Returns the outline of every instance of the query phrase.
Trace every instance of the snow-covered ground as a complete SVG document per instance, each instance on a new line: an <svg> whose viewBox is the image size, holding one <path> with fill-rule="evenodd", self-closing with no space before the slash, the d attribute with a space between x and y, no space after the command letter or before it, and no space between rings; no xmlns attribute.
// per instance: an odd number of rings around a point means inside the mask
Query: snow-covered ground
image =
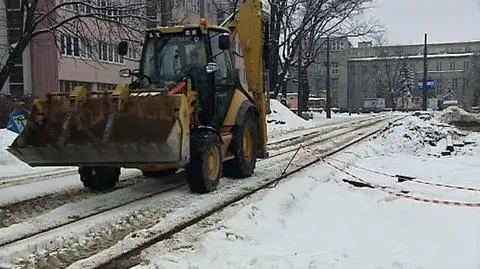
<svg viewBox="0 0 480 269"><path fill-rule="evenodd" d="M286 134L294 130L298 131L317 127L332 124L353 121L360 118L366 118L373 116L370 114L353 114L349 115L348 113L332 113L330 119L327 119L325 113L313 113L313 119L307 120L301 118L284 106L277 100L271 98L270 104L271 114L267 115L267 130L269 139L277 138Z"/></svg>
<svg viewBox="0 0 480 269"><path fill-rule="evenodd" d="M411 182L399 183L392 175L412 176L426 182L476 188L480 188L480 149L477 145L480 141L480 133L470 133L465 137L457 130L438 121L441 115L437 115L431 120L410 116L372 139L327 159L331 163L350 174L334 169L326 163L321 163L270 189L213 217L211 221L207 221L146 250L142 255L144 262L135 269L158 268L260 268L393 268L398 269L441 268L480 268L480 220L479 207L454 206L395 197L387 192L400 193L422 198L462 202L480 202L480 192L445 188ZM475 142L461 147L456 147L451 156L440 156L446 147L446 138L449 133L455 142ZM361 188L345 183L344 179L370 182L375 188L365 187ZM365 168L385 174L373 173Z"/></svg>
<svg viewBox="0 0 480 269"><path fill-rule="evenodd" d="M43 172L62 170L68 169L65 167L37 167L33 168L19 160L14 156L7 151L6 152L7 147L11 145L13 141L17 136L17 134L6 129L0 129L0 177L9 177L19 175L36 173Z"/></svg>

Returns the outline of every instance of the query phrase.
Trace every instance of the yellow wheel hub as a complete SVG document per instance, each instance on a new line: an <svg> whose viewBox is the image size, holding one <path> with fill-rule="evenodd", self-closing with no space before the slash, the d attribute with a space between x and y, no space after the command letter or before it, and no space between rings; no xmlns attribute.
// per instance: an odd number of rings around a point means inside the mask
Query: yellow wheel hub
<svg viewBox="0 0 480 269"><path fill-rule="evenodd" d="M245 130L244 128L243 139L243 148L244 158L249 161L253 158L254 148L255 147L254 142L252 130L250 128L246 128Z"/></svg>
<svg viewBox="0 0 480 269"><path fill-rule="evenodd" d="M215 148L211 148L207 153L207 171L208 177L211 181L215 181L217 178L219 169L220 161L220 156L218 150Z"/></svg>

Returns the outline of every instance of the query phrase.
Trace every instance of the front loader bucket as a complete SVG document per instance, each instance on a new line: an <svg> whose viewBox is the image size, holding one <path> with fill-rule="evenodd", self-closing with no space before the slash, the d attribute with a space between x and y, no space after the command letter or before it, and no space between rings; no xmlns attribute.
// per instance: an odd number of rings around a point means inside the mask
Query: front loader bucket
<svg viewBox="0 0 480 269"><path fill-rule="evenodd" d="M24 131L14 141L8 151L24 162L32 166L114 166L133 167L144 164L183 164L187 162L189 157L188 130L189 123L186 111L186 97L182 95L169 96L158 93L130 93L126 87L117 86L116 90L112 92L87 93L85 88L76 88L70 96L58 94L49 94L45 100L35 102L33 107L31 116Z"/></svg>

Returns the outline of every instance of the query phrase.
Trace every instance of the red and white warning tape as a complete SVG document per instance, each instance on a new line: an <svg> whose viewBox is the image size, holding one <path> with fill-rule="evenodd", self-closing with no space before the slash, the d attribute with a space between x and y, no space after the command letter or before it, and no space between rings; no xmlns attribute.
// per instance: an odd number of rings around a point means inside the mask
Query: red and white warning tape
<svg viewBox="0 0 480 269"><path fill-rule="evenodd" d="M328 161L323 158L318 158L328 165L338 170L360 182L387 193L393 196L407 199L425 203L439 204L462 207L480 207L480 203L468 202L449 201L447 200L433 199L418 197L401 192L391 190L387 187L375 184L370 183L349 172L342 169ZM403 177L401 178L406 181L410 181L422 184L441 187L471 191L480 192L480 189L476 188L457 186L446 184L436 183L409 178ZM395 176L373 170L352 165L342 162L348 165L373 172L382 175L395 178L399 178L401 176ZM313 156L317 157L317 154L312 150L301 145L300 147Z"/></svg>
<svg viewBox="0 0 480 269"><path fill-rule="evenodd" d="M409 181L414 182L420 184L434 186L453 189L470 191L475 192L480 192L480 188L468 187L439 183L421 180L409 177L406 177L398 175L394 175L381 172L351 164L349 164L343 161L337 159L331 158L329 158L337 162L339 162L350 166L359 169L371 172L377 174L393 178L400 179L404 181Z"/></svg>
<svg viewBox="0 0 480 269"><path fill-rule="evenodd" d="M382 191L389 193L391 195L398 197L417 201L426 203L439 204L455 206L464 207L480 207L480 203L465 202L451 201L446 200L432 199L417 197L407 194L395 192L393 192L389 190L383 189Z"/></svg>

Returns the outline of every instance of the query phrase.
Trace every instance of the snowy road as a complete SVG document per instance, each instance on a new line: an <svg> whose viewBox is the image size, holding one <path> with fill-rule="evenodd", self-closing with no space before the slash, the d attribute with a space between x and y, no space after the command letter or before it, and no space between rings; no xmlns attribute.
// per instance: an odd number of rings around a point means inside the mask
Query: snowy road
<svg viewBox="0 0 480 269"><path fill-rule="evenodd" d="M339 167L344 171L339 171L324 163L312 167L271 189L257 194L251 198L238 203L186 230L145 250L132 263L141 263L133 269L168 268L202 269L213 268L326 268L381 268L404 269L433 268L437 269L466 268L479 269L480 265L478 254L480 250L480 207L437 204L433 200L465 202L480 202L480 192L427 185L409 181L401 183L386 174L412 176L423 182L480 189L480 147L480 133L470 133L464 137L453 127L440 123L436 120L423 120L410 116L375 138L353 147L326 160ZM447 135L452 135L458 144L451 156L440 156L439 153L445 151ZM408 192L411 196L424 198L422 202L392 196L383 190ZM381 187L355 187L344 182L343 179L364 181ZM472 143L462 144L464 140Z"/></svg>
<svg viewBox="0 0 480 269"><path fill-rule="evenodd" d="M81 258L89 256L102 248L107 247L130 233L139 229L149 227L160 221L173 210L180 208L195 208L195 195L190 194L184 187L158 196L151 190L159 190L158 181L149 180L132 186L120 189L105 195L81 199L77 202L69 203L16 224L0 229L3 244L9 244L0 250L1 261L7 263L11 262L13 257L17 264L29 264L29 258L41 263L51 260L42 258L53 254L57 257L68 258L59 264L67 264ZM258 163L258 176L267 175L280 171L279 167L286 164L294 152L287 153ZM243 188L242 182L225 179L220 188L228 192L237 191ZM51 227L59 227L49 232L11 244L7 242L40 232ZM335 137L335 131L328 129L326 136ZM359 126L347 124L348 128L343 130L353 130ZM143 194L144 199L140 201L135 200ZM102 214L91 214L96 211ZM207 195L199 200L206 199ZM71 256L73 250L76 254ZM101 210L107 210L106 214Z"/></svg>

